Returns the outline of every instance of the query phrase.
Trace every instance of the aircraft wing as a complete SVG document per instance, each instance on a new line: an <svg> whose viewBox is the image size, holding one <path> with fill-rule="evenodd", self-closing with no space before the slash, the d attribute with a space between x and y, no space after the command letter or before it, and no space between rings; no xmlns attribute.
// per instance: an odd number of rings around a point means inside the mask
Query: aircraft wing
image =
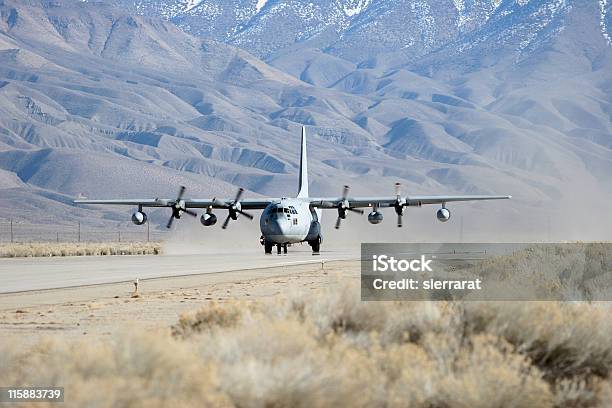
<svg viewBox="0 0 612 408"><path fill-rule="evenodd" d="M188 208L206 208L210 207L215 208L226 208L228 204L232 203L234 199L192 199L190 200L185 200L185 206ZM265 209L271 202L280 201L280 198L272 198L268 199L248 199L240 200L241 208L247 210L256 210Z"/></svg>
<svg viewBox="0 0 612 408"><path fill-rule="evenodd" d="M73 201L77 204L108 205L123 205L149 207L172 207L177 203L177 199L163 199L157 198L155 199L125 199L95 200L81 199ZM186 199L178 200L183 202L183 208L227 208L234 200L233 198L223 199ZM270 202L281 199L245 199L240 201L241 208L245 210L252 210L265 209Z"/></svg>
<svg viewBox="0 0 612 408"><path fill-rule="evenodd" d="M429 204L442 204L450 202L471 201L490 200L509 199L512 197L508 195L450 195L444 196L412 196L400 197L396 196L376 197L342 197L312 198L310 206L320 208L336 208L344 203L353 208L374 207L372 206L383 207L393 207L400 202L405 206L417 206Z"/></svg>
<svg viewBox="0 0 612 408"><path fill-rule="evenodd" d="M78 199L73 201L76 204L81 204L104 205L125 205L149 207L162 207L169 206L169 202L173 200L171 200L147 199L120 199L102 200L98 200Z"/></svg>
<svg viewBox="0 0 612 408"><path fill-rule="evenodd" d="M461 196L410 196L406 197L406 202L410 205L435 204L441 204L449 202L474 201L488 200L492 200L509 199L513 197L509 195L463 195Z"/></svg>
<svg viewBox="0 0 612 408"><path fill-rule="evenodd" d="M202 214L201 223L207 226L214 225L217 220L216 216L208 209L224 209L228 210L228 215L222 226L224 230L228 225L231 219L236 220L239 214L253 220L253 216L244 210L253 210L264 209L273 201L278 201L278 199L241 199L245 189L240 188L233 199L228 199L224 198L220 199L215 198L209 199L191 199L183 198L186 188L182 185L179 190L178 195L175 199L163 199L159 198L149 199L121 199L99 200L79 199L74 201L75 204L108 205L121 205L138 206L138 210L132 216L132 221L137 225L142 225L147 221L147 217L143 210L144 207L169 207L172 211L170 218L167 224L167 228L171 227L175 219L180 219L183 213L196 217L197 213L192 209L203 208L207 208L206 214Z"/></svg>

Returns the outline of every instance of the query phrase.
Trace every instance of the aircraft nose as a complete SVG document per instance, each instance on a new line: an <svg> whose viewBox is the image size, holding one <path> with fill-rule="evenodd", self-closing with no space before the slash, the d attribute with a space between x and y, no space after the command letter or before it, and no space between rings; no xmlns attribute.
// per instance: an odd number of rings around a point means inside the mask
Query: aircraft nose
<svg viewBox="0 0 612 408"><path fill-rule="evenodd" d="M276 219L274 223L277 230L280 234L285 234L289 228L290 223L289 220L284 217Z"/></svg>
<svg viewBox="0 0 612 408"><path fill-rule="evenodd" d="M290 221L284 217L275 219L269 221L268 227L271 235L283 235L287 234L290 227Z"/></svg>

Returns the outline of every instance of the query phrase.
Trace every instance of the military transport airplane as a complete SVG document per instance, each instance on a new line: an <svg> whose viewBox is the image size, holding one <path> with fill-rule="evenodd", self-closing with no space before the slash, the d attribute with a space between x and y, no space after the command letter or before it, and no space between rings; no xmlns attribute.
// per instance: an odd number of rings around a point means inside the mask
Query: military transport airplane
<svg viewBox="0 0 612 408"><path fill-rule="evenodd" d="M97 204L138 206L132 217L133 224L142 225L147 222L147 215L143 211L143 207L169 207L172 212L167 227L171 227L174 219L180 219L183 213L196 217L197 215L192 209L201 208L207 210L199 217L203 226L214 226L217 218L212 209L227 210L228 214L222 225L223 230L227 228L230 220L237 220L240 214L251 220L254 217L244 210L264 210L260 216L261 242L267 254L271 254L274 245L280 255L282 249L286 254L288 245L306 241L312 248L313 254L318 254L322 240L320 223L323 209L337 209L336 230L340 227L341 221L346 218L348 212L363 214L362 208L372 208L367 220L374 225L383 222L382 208L393 207L397 215L397 226L401 227L405 207L419 206L426 204L440 204L441 208L437 212L437 219L442 222L449 221L451 214L446 205L450 202L466 201L508 199L512 196L482 195L458 196L402 196L397 182L395 196L379 197L349 197L349 186L344 186L342 197L331 197L309 198L308 183L306 141L305 127L302 127L301 151L298 192L296 198L286 198L241 199L244 191L241 187L233 199L184 199L185 187L181 186L177 199L129 199L107 200L75 200L79 204Z"/></svg>

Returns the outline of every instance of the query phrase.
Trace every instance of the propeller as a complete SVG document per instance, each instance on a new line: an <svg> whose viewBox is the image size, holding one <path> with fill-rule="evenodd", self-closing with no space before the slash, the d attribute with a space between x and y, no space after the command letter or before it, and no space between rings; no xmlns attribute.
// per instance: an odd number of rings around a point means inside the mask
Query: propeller
<svg viewBox="0 0 612 408"><path fill-rule="evenodd" d="M185 201L182 199L186 190L185 186L180 186L179 192L177 197L175 201L171 205L172 213L170 218L167 224L167 228L171 228L173 223L174 219L180 219L183 212L195 217L198 215L194 212L189 210L185 207Z"/></svg>
<svg viewBox="0 0 612 408"><path fill-rule="evenodd" d="M223 224L221 229L227 229L230 220L238 220L238 214L240 214L251 220L254 219L252 215L243 211L241 207L240 200L244 192L244 188L239 188L239 189L235 198L231 203L227 203L216 199L212 199L215 205L228 210L228 215Z"/></svg>
<svg viewBox="0 0 612 408"><path fill-rule="evenodd" d="M349 211L354 212L360 214L364 214L363 210L352 208L351 209L350 204L347 199L350 188L347 184L343 187L342 200L337 204L338 211L338 215L335 226L336 229L339 229L341 224L342 219L346 219L346 212Z"/></svg>
<svg viewBox="0 0 612 408"><path fill-rule="evenodd" d="M404 208L406 204L406 200L405 199L401 197L401 185L398 181L395 185L396 201L394 205L395 210L397 215L397 226L401 228L403 224L403 218Z"/></svg>

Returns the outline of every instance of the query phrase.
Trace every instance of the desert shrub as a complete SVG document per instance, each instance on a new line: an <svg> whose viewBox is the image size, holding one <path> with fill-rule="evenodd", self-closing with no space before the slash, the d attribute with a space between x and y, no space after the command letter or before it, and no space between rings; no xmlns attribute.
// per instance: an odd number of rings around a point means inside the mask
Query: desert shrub
<svg viewBox="0 0 612 408"><path fill-rule="evenodd" d="M370 406L383 398L382 376L378 375L377 365L367 355L331 333L323 344L316 339L314 327L294 319L274 320L260 319L251 320L242 325L199 338L202 354L206 360L211 359L219 366L221 388L237 406L261 407L300 407L346 405L355 406Z"/></svg>
<svg viewBox="0 0 612 408"><path fill-rule="evenodd" d="M7 244L0 244L0 257L44 257L67 256L87 256L110 255L157 255L161 253L161 243L137 243L122 242L120 243L29 243Z"/></svg>
<svg viewBox="0 0 612 408"><path fill-rule="evenodd" d="M222 306L216 303L212 303L196 311L183 314L179 319L178 323L172 326L172 335L180 337L186 337L195 333L199 333L205 330L234 326L240 319L243 313L241 306L248 308L246 305L232 303Z"/></svg>
<svg viewBox="0 0 612 408"><path fill-rule="evenodd" d="M387 307L384 302L372 302L368 303L362 302L356 294L357 285L341 285L340 287L328 288L323 295L314 302L310 300L304 301L303 315L314 323L323 336L331 331L338 332L357 332L379 330L383 329L387 316Z"/></svg>
<svg viewBox="0 0 612 408"><path fill-rule="evenodd" d="M426 350L416 353L412 350L404 359L398 379L390 384L389 406L440 407L539 407L552 406L552 396L548 385L543 379L538 369L530 365L530 360L523 355L515 353L511 345L495 336L482 335L473 337L469 344L458 345L448 342L446 338L436 335L428 338Z"/></svg>
<svg viewBox="0 0 612 408"><path fill-rule="evenodd" d="M539 367L553 380L564 377L596 375L602 377L608 376L612 367L612 321L610 317L610 307L606 304L569 303L553 302L488 302L486 303L466 303L466 324L471 325L474 332L494 333L506 339L520 351L529 355L535 364Z"/></svg>
<svg viewBox="0 0 612 408"><path fill-rule="evenodd" d="M453 323L454 314L446 311L451 307L448 303L438 302L361 302L359 295L359 286L354 283L341 285L328 290L315 301L303 299L299 302L293 301L291 306L294 310L299 310L299 315L303 319L311 321L319 330L319 334L323 336L330 332L354 334L376 332L381 334L381 340L385 343L409 341L416 342L424 332L433 331L447 331ZM302 305L296 309L295 304Z"/></svg>
<svg viewBox="0 0 612 408"><path fill-rule="evenodd" d="M543 302L360 302L358 285L339 283L317 294L295 295L246 303L231 301L211 304L195 312L184 315L168 332L145 332L92 343L74 342L40 342L31 351L9 342L0 345L0 383L20 384L33 383L56 384L76 389L66 406L90 406L98 395L105 394L104 403L96 406L189 406L288 407L357 406L404 407L580 407L603 406L612 400L610 376L610 321L608 304L573 304Z"/></svg>
<svg viewBox="0 0 612 408"><path fill-rule="evenodd" d="M122 335L114 341L78 341L74 342L42 341L27 350L12 350L9 359L0 371L0 383L20 386L39 384L65 387L65 405L73 407L93 406L100 407L128 406L133 407L162 407L170 405L191 407L208 406L227 406L231 404L218 390L218 383L215 366L193 359L194 351L191 344L174 340L170 336L144 332L139 334Z"/></svg>
<svg viewBox="0 0 612 408"><path fill-rule="evenodd" d="M467 268L469 274L494 277L487 292L491 294L498 290L498 296L520 299L525 298L575 300L587 300L608 299L612 292L610 281L612 274L612 246L608 243L575 243L571 244L541 244L517 251L510 255L492 257Z"/></svg>
<svg viewBox="0 0 612 408"><path fill-rule="evenodd" d="M476 335L465 338L463 330L458 334L460 311L443 303L356 303L344 291L357 293L353 287L345 288L334 298L329 300L330 294L304 302L305 308L295 308L295 303L274 302L269 309L289 308L293 312L268 314L264 307L235 324L220 330L202 332L189 338L200 343L204 361L213 360L218 367L221 388L237 406L328 406L337 405L486 407L493 406L552 406L552 393L540 370L532 365L528 356L518 352L507 340L495 335ZM400 335L402 331L420 333L414 342L410 334ZM378 323L370 324L361 320L381 317ZM409 319L421 310L426 312L425 316ZM352 324L335 324L340 318ZM373 307L368 312L359 309Z"/></svg>
<svg viewBox="0 0 612 408"><path fill-rule="evenodd" d="M605 386L595 379L595 384L588 384L584 379L563 379L555 384L554 393L554 402L555 407L579 408L594 407L598 406L602 402L611 400L605 399L600 399L598 389L599 389Z"/></svg>
<svg viewBox="0 0 612 408"><path fill-rule="evenodd" d="M206 358L213 358L221 368L221 382L232 399L252 398L256 388L255 367L268 373L265 378L275 377L272 372L283 372L278 363L290 370L294 360L307 371L317 360L312 356L332 350L339 344L354 351L357 359L363 358L375 364L376 378L371 379L374 389L370 402L382 401L399 405L404 400L415 406L569 406L593 406L594 401L601 401L612 364L612 323L608 317L609 305L603 304L544 302L360 302L357 284L341 284L316 296L293 297L260 304L237 320L224 317L233 315L231 303L219 305L203 313L198 322L221 328L213 333L203 331L204 337L197 337L198 330L188 331L186 337L203 342ZM248 361L253 373L240 373L241 361ZM242 380L250 385L238 395L229 390L239 390ZM380 399L380 388L389 392L388 399ZM316 370L325 373L318 365Z"/></svg>

